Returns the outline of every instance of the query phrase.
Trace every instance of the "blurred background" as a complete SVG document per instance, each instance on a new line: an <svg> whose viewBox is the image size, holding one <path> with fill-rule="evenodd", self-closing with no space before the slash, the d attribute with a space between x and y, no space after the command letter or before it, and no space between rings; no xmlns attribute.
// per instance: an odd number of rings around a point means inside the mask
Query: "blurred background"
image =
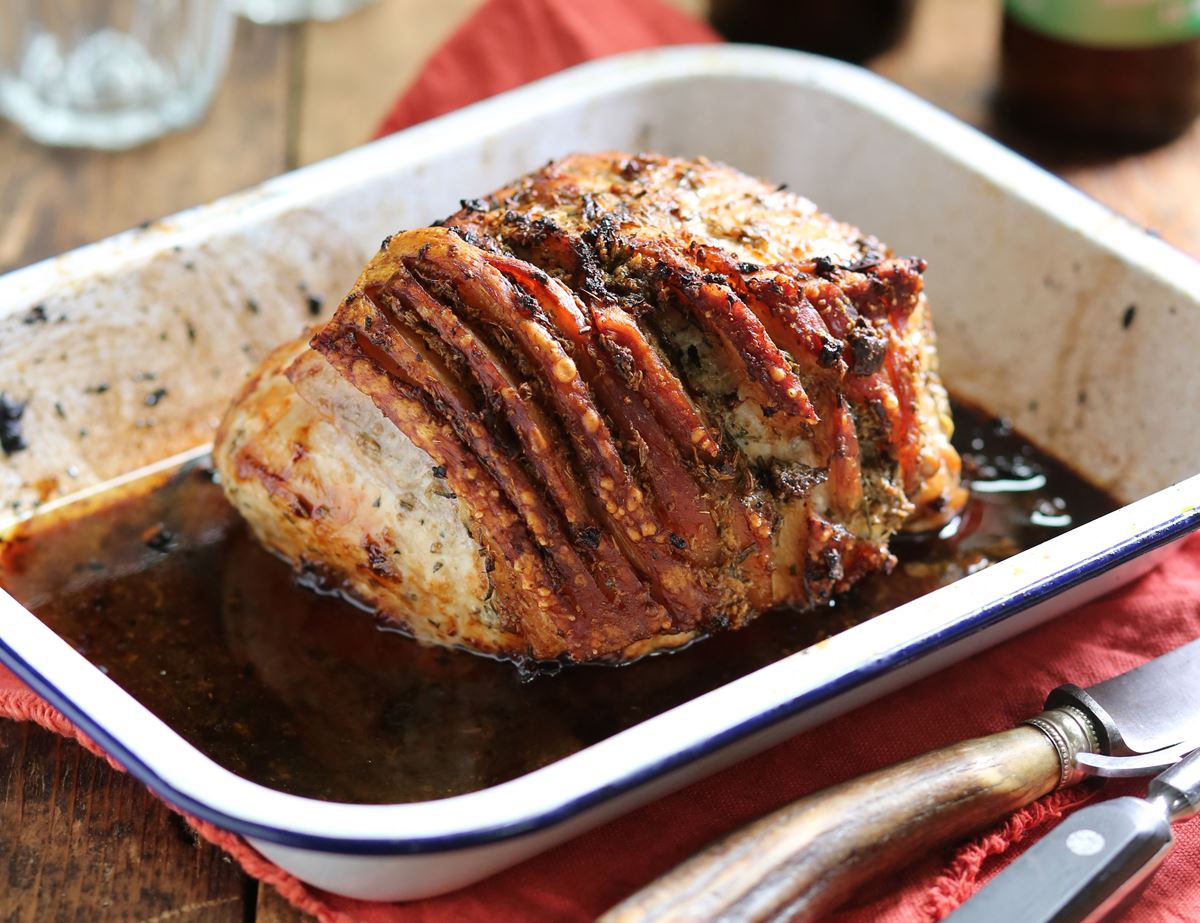
<svg viewBox="0 0 1200 923"><path fill-rule="evenodd" d="M1108 21L1070 22L1080 9L1112 7L1112 0L1050 0L1061 12L1037 19L1047 0L854 0L836 3L801 0L664 0L691 15L707 19L733 39L784 44L857 60L1009 143L1190 252L1200 253L1200 231L1192 214L1174 204L1185 191L1200 192L1200 137L1191 122L1200 103L1200 44L1195 3L1136 0L1119 7L1156 7L1177 19L1175 34L1148 34L1144 22L1115 23L1116 36L1089 34ZM187 79L199 90L170 120L197 123L117 153L39 145L11 121L0 122L0 271L8 270L242 188L365 142L436 47L481 5L481 0L320 0L306 10L294 8L315 0L234 0L241 13L262 19L300 17L298 21L270 24L235 15L224 0L185 0L176 29L192 33ZM81 10L162 5L164 0L83 0L75 3L8 0L0 13L0 80L21 90L31 67L57 88L68 77L30 52L32 26L64 32ZM16 111L25 102L8 92L11 118L26 118L36 135L40 112ZM178 55L169 29L154 38ZM307 12L335 19L303 19Z"/></svg>

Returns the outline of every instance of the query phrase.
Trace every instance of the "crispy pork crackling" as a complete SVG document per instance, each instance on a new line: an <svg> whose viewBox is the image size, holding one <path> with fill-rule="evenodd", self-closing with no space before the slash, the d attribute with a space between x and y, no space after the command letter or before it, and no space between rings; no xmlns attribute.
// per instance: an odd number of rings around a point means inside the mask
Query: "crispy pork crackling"
<svg viewBox="0 0 1200 923"><path fill-rule="evenodd" d="M242 391L221 425L215 454L225 490L263 543L424 640L517 659L624 660L742 624L775 605L815 608L867 574L893 566L887 540L899 529L936 529L964 502L947 400L937 373L933 330L922 286L923 260L895 258L882 243L819 212L810 201L713 162L604 152L565 157L462 209L436 226L398 233L384 242L328 325L272 353Z"/></svg>

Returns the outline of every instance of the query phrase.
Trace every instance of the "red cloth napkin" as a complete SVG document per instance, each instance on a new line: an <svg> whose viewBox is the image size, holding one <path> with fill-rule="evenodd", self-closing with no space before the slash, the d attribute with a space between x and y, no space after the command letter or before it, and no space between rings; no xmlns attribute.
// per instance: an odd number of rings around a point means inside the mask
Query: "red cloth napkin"
<svg viewBox="0 0 1200 923"><path fill-rule="evenodd" d="M253 876L274 886L288 901L326 922L413 923L589 920L725 832L760 813L820 788L961 739L1004 729L1039 710L1046 691L1068 680L1087 686L1200 636L1200 540L1197 536L1137 584L1004 645L826 725L456 894L403 905L360 902L312 889L265 860L239 838L196 819L188 819L200 835L228 851ZM715 40L707 27L654 0L490 0L453 35L387 117L380 131L394 130L587 59L652 45ZM1139 791L1134 784L1102 790L1072 789L1049 796L967 845L932 855L834 916L838 923L912 923L941 919L1066 812L1091 799ZM1179 843L1127 919L1152 923L1200 919L1200 823L1179 827ZM101 752L66 719L0 667L0 715L35 722Z"/></svg>
<svg viewBox="0 0 1200 923"><path fill-rule="evenodd" d="M377 135L393 132L588 60L649 47L721 41L709 26L658 0L489 0L464 22L428 60L410 88L397 100L379 127Z"/></svg>

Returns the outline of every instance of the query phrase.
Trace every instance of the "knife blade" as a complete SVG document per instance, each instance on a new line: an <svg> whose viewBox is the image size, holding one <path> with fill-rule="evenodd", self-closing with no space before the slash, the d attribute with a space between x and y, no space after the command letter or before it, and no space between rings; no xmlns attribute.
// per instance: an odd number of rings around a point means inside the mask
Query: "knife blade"
<svg viewBox="0 0 1200 923"><path fill-rule="evenodd" d="M1150 753L1200 738L1200 638L1139 667L1083 690L1069 684L1052 691L1046 703L1048 709L1070 704L1088 711L1096 721L1101 747L1107 756Z"/></svg>
<svg viewBox="0 0 1200 923"><path fill-rule="evenodd" d="M956 744L800 799L734 831L618 905L600 919L605 923L638 923L704 920L815 920L839 906L868 880L904 866L939 846L966 837L1048 793L1091 776L1151 775L1175 764L1200 746L1200 643L1198 639L1133 670L1087 688L1067 684L1050 693L1046 710L1013 729Z"/></svg>
<svg viewBox="0 0 1200 923"><path fill-rule="evenodd" d="M1088 807L1073 814L1006 868L948 918L953 923L993 923L1006 920L1019 920L1023 923L1096 923L1119 911L1161 864L1174 842L1172 824L1186 821L1200 812L1200 749L1152 780L1146 799L1125 796Z"/></svg>

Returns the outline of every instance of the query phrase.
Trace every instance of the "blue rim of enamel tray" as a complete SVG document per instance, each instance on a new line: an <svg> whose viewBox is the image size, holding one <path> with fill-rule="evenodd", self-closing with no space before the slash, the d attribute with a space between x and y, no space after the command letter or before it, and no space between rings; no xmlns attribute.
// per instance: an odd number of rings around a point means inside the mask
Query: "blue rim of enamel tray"
<svg viewBox="0 0 1200 923"><path fill-rule="evenodd" d="M538 805L508 819L445 832L369 836L306 832L248 819L218 808L167 780L118 737L29 664L6 640L0 637L0 660L159 796L189 814L243 836L305 850L347 855L393 856L441 853L508 840L552 828L746 739L1002 623L1019 614L1200 529L1200 507L1185 510L982 605L968 609L952 621L865 658L829 680L798 691L785 700L656 759L643 761L615 774L604 784ZM1077 201L1096 209L1094 200L901 89L849 65L825 61L821 64L849 80L866 80L888 99L919 109L937 125L969 132L971 143L993 156L1001 155L1047 189L1066 191ZM724 48L720 52L731 59L804 57L788 52ZM450 119L464 117L464 110L410 130L414 133L435 132ZM280 178L283 186L322 169L320 163ZM615 60L582 65L576 72L621 63ZM474 115L495 104L493 99L469 108ZM1129 225L1121 232L1141 238L1147 235ZM546 85L564 78L560 75L538 82ZM1180 256L1179 252L1161 244L1164 253ZM531 86L504 95L529 94ZM299 810L310 799L294 798ZM37 266L19 270L16 274L36 272ZM396 806L384 805L379 810L395 810Z"/></svg>
<svg viewBox="0 0 1200 923"><path fill-rule="evenodd" d="M950 626L935 630L865 661L829 682L809 689L747 720L719 731L693 745L614 777L608 784L533 810L519 819L465 831L386 838L343 837L305 833L247 820L219 810L192 794L179 790L146 765L137 754L27 663L1 638L0 659L157 795L191 815L238 834L301 849L349 855L405 855L444 852L483 845L545 830L768 728L998 624L1015 615L1200 529L1200 508L1193 508L970 612Z"/></svg>

